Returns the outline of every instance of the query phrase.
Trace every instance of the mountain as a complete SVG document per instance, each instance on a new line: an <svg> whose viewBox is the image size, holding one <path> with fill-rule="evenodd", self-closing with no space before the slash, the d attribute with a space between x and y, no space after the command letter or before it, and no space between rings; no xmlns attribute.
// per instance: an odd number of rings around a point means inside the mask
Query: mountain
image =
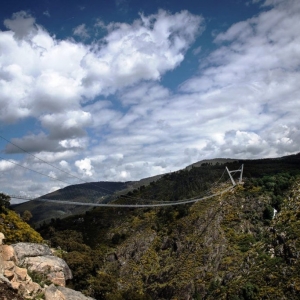
<svg viewBox="0 0 300 300"><path fill-rule="evenodd" d="M95 208L82 214L60 219L52 219L50 224L44 224L38 230L41 234L54 247L61 247L63 257L73 271L74 279L69 285L97 299L245 299L300 299L300 293L300 176L300 154L280 158L253 160L233 160L225 163L230 170L236 170L244 163L244 184L238 185L233 189L212 198L199 201L193 204L151 208ZM223 191L227 186L228 174L224 173L225 165L202 162L200 167L193 167L162 176L159 180L130 192L131 198L167 201L180 200L203 195L207 192L216 193ZM120 196L118 202L127 202L128 198Z"/></svg>

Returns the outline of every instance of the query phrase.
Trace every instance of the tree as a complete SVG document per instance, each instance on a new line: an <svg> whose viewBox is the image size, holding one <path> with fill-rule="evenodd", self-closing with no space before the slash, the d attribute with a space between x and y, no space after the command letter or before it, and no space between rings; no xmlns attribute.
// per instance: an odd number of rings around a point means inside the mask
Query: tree
<svg viewBox="0 0 300 300"><path fill-rule="evenodd" d="M114 292L117 291L118 286L117 283L116 278L104 272L98 271L96 277L90 277L89 279L90 289L92 292L92 296L100 300L105 300L109 294ZM128 299L132 299L130 298L125 298Z"/></svg>
<svg viewBox="0 0 300 300"><path fill-rule="evenodd" d="M10 204L10 198L9 196L2 193L0 193L0 210L4 208L8 208Z"/></svg>
<svg viewBox="0 0 300 300"><path fill-rule="evenodd" d="M25 210L22 215L23 222L24 221L28 223L33 216L32 215L30 211L29 210Z"/></svg>
<svg viewBox="0 0 300 300"><path fill-rule="evenodd" d="M265 220L272 220L272 219L274 215L274 209L269 205L267 205L263 212L263 216Z"/></svg>

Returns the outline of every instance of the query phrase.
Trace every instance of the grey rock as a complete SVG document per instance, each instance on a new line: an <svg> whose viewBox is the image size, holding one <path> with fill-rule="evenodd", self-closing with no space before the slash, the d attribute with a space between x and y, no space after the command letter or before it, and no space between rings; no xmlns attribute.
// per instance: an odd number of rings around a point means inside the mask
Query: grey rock
<svg viewBox="0 0 300 300"><path fill-rule="evenodd" d="M45 289L45 300L94 300L93 298L89 297L87 297L81 293L77 291L67 288L59 286L56 286L52 284Z"/></svg>
<svg viewBox="0 0 300 300"><path fill-rule="evenodd" d="M52 255L52 253L50 249L47 245L43 244L29 243L24 243L20 242L22 243L13 244L12 246L14 249L16 255L20 265L22 263L24 259L24 258L29 257L43 256L48 255Z"/></svg>

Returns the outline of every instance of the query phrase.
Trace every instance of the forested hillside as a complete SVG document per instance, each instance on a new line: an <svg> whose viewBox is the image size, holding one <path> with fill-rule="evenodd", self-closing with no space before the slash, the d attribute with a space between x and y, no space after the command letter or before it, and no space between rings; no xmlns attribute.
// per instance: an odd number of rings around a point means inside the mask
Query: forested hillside
<svg viewBox="0 0 300 300"><path fill-rule="evenodd" d="M43 237L49 240L52 246L62 248L61 254L73 271L74 278L69 285L97 299L300 299L300 266L299 262L300 244L300 204L299 199L300 175L300 155L295 155L279 159L273 159L234 161L226 164L230 170L236 169L244 162L244 184L220 196L198 202L192 205L181 205L172 207L147 209L95 208L83 214L62 219L52 219L51 223L42 225L39 230ZM130 193L131 201L144 198L166 201L178 200L201 195L210 188L212 193L225 189L226 172L221 178L225 165L220 164L212 165L206 162L200 166L165 175L159 180L145 187L141 187ZM120 197L117 201L129 201L124 197ZM278 211L274 218L274 208ZM218 185L211 185L217 181Z"/></svg>

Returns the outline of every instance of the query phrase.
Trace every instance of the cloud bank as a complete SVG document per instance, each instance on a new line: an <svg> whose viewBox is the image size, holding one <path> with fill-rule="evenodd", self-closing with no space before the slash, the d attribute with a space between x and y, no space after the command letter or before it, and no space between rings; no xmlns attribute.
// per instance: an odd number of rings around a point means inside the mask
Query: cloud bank
<svg viewBox="0 0 300 300"><path fill-rule="evenodd" d="M183 82L176 91L160 84L165 73L171 72L182 63L190 47L204 29L204 19L186 11L170 14L161 10L156 15L142 16L131 24L120 23L102 24L108 31L103 39L86 44L83 35L88 30L85 26L77 27L75 34L84 39L80 42L73 39L58 40L35 22L34 18L24 12L15 13L12 18L4 21L8 31L0 32L0 81L0 119L2 123L17 123L22 119L30 117L37 119L38 127L27 135L11 140L20 146L54 164L65 167L87 180L133 180L178 169L198 160L217 157L255 158L278 156L298 152L300 143L299 116L300 38L297 33L300 25L300 2L292 0L269 0L261 2L262 10L257 16L232 25L228 30L219 33L214 39L216 50L200 60L197 74ZM27 155L21 162L44 172L54 172L57 177L67 181L67 176ZM29 179L19 187L24 192L49 190L62 184L47 182L38 190L33 184L34 179ZM21 179L26 171L15 167L9 170L12 177ZM21 152L8 144L5 149L7 154ZM9 169L4 161L0 161L0 168ZM199 54L199 45L193 55ZM3 177L0 184L5 184Z"/></svg>

